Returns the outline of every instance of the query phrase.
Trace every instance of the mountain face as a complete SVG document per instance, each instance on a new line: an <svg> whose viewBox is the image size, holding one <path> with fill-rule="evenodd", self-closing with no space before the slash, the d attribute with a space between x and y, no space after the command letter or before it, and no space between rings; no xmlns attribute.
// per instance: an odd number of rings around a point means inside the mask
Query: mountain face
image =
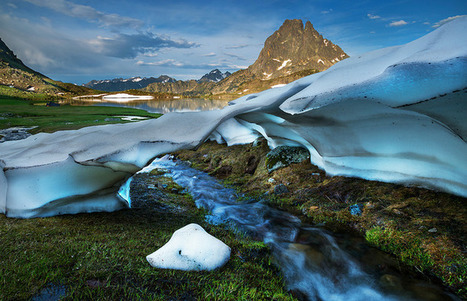
<svg viewBox="0 0 467 301"><path fill-rule="evenodd" d="M47 79L45 76L31 69L25 65L0 38L0 84L7 86L25 90L32 87L36 90L38 86L43 86L47 83L43 80Z"/></svg>
<svg viewBox="0 0 467 301"><path fill-rule="evenodd" d="M16 95L19 97L24 97L23 91L30 93L41 93L51 95L64 95L69 93L73 95L78 94L90 93L92 90L72 84L55 81L32 69L26 66L0 38L0 85L7 86L5 89L9 89L7 95Z"/></svg>
<svg viewBox="0 0 467 301"><path fill-rule="evenodd" d="M40 77L45 77L45 76L31 69L25 65L24 64L13 52L13 51L9 49L7 45L0 39L0 66L3 68L8 67L16 69L22 70L29 73L34 74Z"/></svg>
<svg viewBox="0 0 467 301"><path fill-rule="evenodd" d="M102 91L110 92L121 91L132 89L141 89L146 87L150 84L155 83L171 83L176 81L175 79L170 77L166 75L162 75L157 78L152 77L148 78L144 77L133 77L125 79L121 78L118 78L110 80L93 80L82 86Z"/></svg>
<svg viewBox="0 0 467 301"><path fill-rule="evenodd" d="M224 73L222 73L219 69L215 69L201 77L198 81L199 82L218 82L222 80L231 75L231 73L227 71Z"/></svg>
<svg viewBox="0 0 467 301"><path fill-rule="evenodd" d="M310 21L307 21L304 27L302 20L286 20L278 30L265 41L264 47L261 51L258 58L253 65L248 68L251 73L262 79L271 79L292 74L296 72L308 69L314 69L319 71L323 71L339 61L349 57L341 48L325 38L316 31Z"/></svg>
<svg viewBox="0 0 467 301"><path fill-rule="evenodd" d="M288 83L308 75L325 70L339 61L349 57L341 48L325 38L314 29L312 24L308 21L303 25L302 20L286 20L280 28L267 39L256 61L246 69L238 71L221 80L221 72L216 69L202 77L198 82L204 84L197 86L189 82L164 84L158 83L149 85L145 90L152 92L178 93L193 96L200 96L224 94L233 94L237 97L243 94L248 94L262 91L277 85Z"/></svg>

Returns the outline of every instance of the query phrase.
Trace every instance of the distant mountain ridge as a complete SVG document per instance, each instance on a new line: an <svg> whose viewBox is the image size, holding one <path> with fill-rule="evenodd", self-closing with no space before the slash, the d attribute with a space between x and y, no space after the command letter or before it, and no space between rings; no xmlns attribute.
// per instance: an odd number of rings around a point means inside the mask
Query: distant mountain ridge
<svg viewBox="0 0 467 301"><path fill-rule="evenodd" d="M163 84L180 82L173 78L166 75L162 75L156 78L154 77L142 77L120 78L101 80L93 80L83 85L83 86L97 90L111 92L123 91L133 89L144 89L149 85L155 83ZM212 82L216 83L231 75L231 73L227 71L223 74L219 69L215 69L204 75L197 81L194 80L186 81L187 85L182 85L186 88L181 88L179 83L177 90L189 90L191 86L196 85L195 82L200 83ZM178 93L177 91L172 93Z"/></svg>
<svg viewBox="0 0 467 301"><path fill-rule="evenodd" d="M134 89L141 89L146 87L152 83L162 83L175 82L175 79L166 75L162 75L157 78L151 77L148 78L144 77L133 77L125 79L121 78L117 78L109 80L93 80L83 85L83 86L97 90L109 92L113 92Z"/></svg>
<svg viewBox="0 0 467 301"><path fill-rule="evenodd" d="M240 70L217 82L211 81L204 81L196 85L196 81L179 81L171 83L154 83L149 85L144 90L150 92L176 93L191 96L201 96L225 94L232 94L239 95L257 92L267 89L279 84L286 84L307 75L325 70L339 61L349 57L339 46L334 44L316 31L309 20L304 25L302 20L294 20L286 20L279 29L267 38L257 60L246 69Z"/></svg>
<svg viewBox="0 0 467 301"><path fill-rule="evenodd" d="M227 71L224 73L223 73L218 69L214 69L200 78L198 81L199 82L208 82L206 81L213 82L218 82L222 80L231 75L232 74L228 71Z"/></svg>

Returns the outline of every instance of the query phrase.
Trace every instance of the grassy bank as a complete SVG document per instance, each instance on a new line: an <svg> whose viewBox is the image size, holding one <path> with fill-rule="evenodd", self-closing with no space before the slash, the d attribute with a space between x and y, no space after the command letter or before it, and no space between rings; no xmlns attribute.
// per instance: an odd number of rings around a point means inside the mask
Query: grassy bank
<svg viewBox="0 0 467 301"><path fill-rule="evenodd" d="M45 296L46 292L54 291L66 300L262 300L293 300L292 296L286 292L279 272L273 264L269 249L262 243L252 241L240 233L236 233L221 226L212 226L204 222L204 212L196 209L190 196L185 194L167 178L156 174L139 184L136 179L132 199L136 208L110 213L98 213L58 216L49 218L23 219L10 219L0 215L0 243L2 247L0 254L0 300L26 300L33 296ZM197 223L231 247L231 258L226 265L212 272L187 272L152 268L144 258L159 248L168 241L174 231L190 223ZM147 189L148 184L162 188L156 189Z"/></svg>
<svg viewBox="0 0 467 301"><path fill-rule="evenodd" d="M425 189L337 176L333 177L328 176L307 160L269 173L266 168L266 155L269 149L264 141L257 146L248 145L228 147L214 143L205 143L197 151L182 151L177 154L181 159L191 161L194 167L206 171L252 197L260 197L267 200L271 205L293 213L309 223L322 224L334 231L352 232L365 238L368 243L397 257L401 263L429 277L438 279L463 299L467 298L467 292L465 284L467 276L467 258L465 257L467 236L467 203L465 198ZM281 183L287 187L287 192L279 194L274 193L274 188ZM362 211L360 215L352 215L349 208L356 204Z"/></svg>
<svg viewBox="0 0 467 301"><path fill-rule="evenodd" d="M118 116L136 116L154 118L161 116L160 114L149 113L143 110L129 108L111 107L87 106L79 106L63 105L56 107L46 107L46 99L42 100L27 100L5 96L0 96L0 129L4 129L12 127L37 127L30 131L31 133L46 132L52 132L60 130L69 130L82 128L87 126L127 122L121 120Z"/></svg>

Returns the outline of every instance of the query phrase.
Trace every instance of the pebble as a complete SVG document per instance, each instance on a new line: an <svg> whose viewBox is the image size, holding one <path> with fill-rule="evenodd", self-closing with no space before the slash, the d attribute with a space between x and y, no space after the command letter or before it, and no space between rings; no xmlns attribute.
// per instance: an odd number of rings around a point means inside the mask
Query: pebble
<svg viewBox="0 0 467 301"><path fill-rule="evenodd" d="M289 191L285 185L284 184L280 184L274 187L274 194L281 194L288 193Z"/></svg>
<svg viewBox="0 0 467 301"><path fill-rule="evenodd" d="M432 228L427 231L431 233L436 233L438 230L436 228Z"/></svg>

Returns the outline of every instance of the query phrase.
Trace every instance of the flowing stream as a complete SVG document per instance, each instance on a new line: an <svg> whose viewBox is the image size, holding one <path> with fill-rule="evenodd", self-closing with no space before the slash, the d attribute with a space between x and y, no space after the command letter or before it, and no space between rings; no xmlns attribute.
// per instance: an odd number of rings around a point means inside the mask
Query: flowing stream
<svg viewBox="0 0 467 301"><path fill-rule="evenodd" d="M141 172L147 172L155 168L164 169L175 182L185 188L193 197L198 207L206 208L210 213L206 218L208 222L215 224L227 223L240 230L245 231L257 239L263 241L271 247L274 256L283 273L289 289L306 300L343 300L347 301L360 300L458 300L453 296L444 292L441 288L420 279L415 279L409 275L401 275L397 268L391 268L389 256L382 252L368 246L361 239L333 235L319 227L304 224L296 217L288 213L269 207L264 201L240 200L234 190L225 187L215 179L204 173L189 167L185 162L174 160L170 155L155 160ZM120 194L128 199L131 178L120 190Z"/></svg>

